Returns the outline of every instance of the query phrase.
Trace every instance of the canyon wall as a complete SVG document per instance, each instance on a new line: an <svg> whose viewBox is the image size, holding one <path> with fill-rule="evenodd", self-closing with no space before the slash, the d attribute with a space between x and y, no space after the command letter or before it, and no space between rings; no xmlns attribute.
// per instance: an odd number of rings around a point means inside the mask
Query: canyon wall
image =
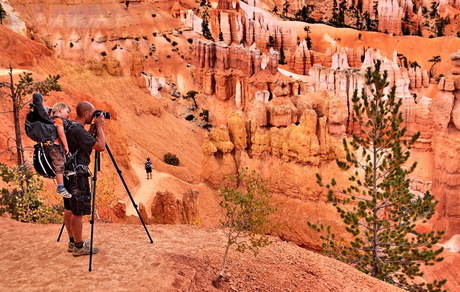
<svg viewBox="0 0 460 292"><path fill-rule="evenodd" d="M269 181L278 199L287 205L280 214L301 209L299 217L291 216L289 224L301 220L294 229L279 235L300 244L313 244L312 234L304 225L306 218L326 221L334 225L339 221L332 207L326 203L326 193L315 184L315 172L343 180L333 160L344 156L341 139L347 137L355 128L352 121L351 98L354 92L364 86L364 72L377 58L383 61L382 69L388 72L390 85L396 85L396 95L403 100L402 110L409 135L421 130L421 136L413 150L417 157L428 157L434 164L426 166L427 174L416 173L414 177L421 189L431 189L440 201L436 224L447 229L449 236L458 232L457 162L454 156L458 139L458 59L454 53L452 73L441 79L437 89L426 69L419 66L403 66L396 49L392 56L382 56L379 51L366 44L352 48L340 44L338 36L325 51L313 50L300 36L305 36L305 24L287 25L278 19L258 10L250 10L246 4L235 1L221 0L213 4L209 12L210 31L215 42L206 40L195 32L201 32L202 19L189 7L176 1L130 1L129 6L123 1L81 1L88 4L84 12L77 9L79 1L48 1L46 5L39 5L42 1L11 1L24 21L28 37L42 43L59 58L86 66L95 76L132 77L136 87L140 79L147 90L155 97L163 97L161 89L172 99L183 96L180 92L195 88L200 91L201 107L209 109L213 126L202 145L203 157L201 179L214 188L226 182L225 177L238 171L239 167L250 166L259 169ZM404 14L414 17L411 1L380 1L377 10L380 19L379 29L396 35L401 34L401 23L396 20ZM372 1L363 1L363 8L373 12ZM179 88L179 76L183 76L184 84L193 86ZM378 46L378 34L369 34ZM282 51L287 64L279 64ZM324 42L325 36L315 38L314 42Z"/></svg>
<svg viewBox="0 0 460 292"><path fill-rule="evenodd" d="M302 172L322 171L326 167L336 158L343 157L344 153L340 140L353 131L351 100L354 92L364 87L364 72L378 59L382 61L382 69L388 73L389 86L395 86L397 97L403 100L402 111L408 136L421 130L421 135L413 150L436 162L434 166L434 176L416 172L412 177L414 183L410 184L414 192L422 193L430 189L440 201L437 218L433 221L436 228L445 228L449 237L459 232L457 222L458 197L453 194L444 194L448 188L455 189L457 160L453 160L446 164L446 157L451 150L457 148L453 146L457 141L456 128L447 126L458 124L455 99L458 83L455 54L452 74L441 79L438 93L434 100L426 96L425 92L433 88L427 72L419 67L409 68L401 67L395 51L392 59L381 56L379 50L369 49L364 53L364 62L358 62L354 50L344 48L334 54L326 53L321 63L329 66L314 64L308 69L309 77L308 81L284 82L285 86L275 87L270 85L258 91L249 91L237 97L224 90L217 94L215 90L210 90L209 95L222 99L222 94L235 102L237 111L229 114L220 127L211 130L202 148L204 154L202 179L214 187L226 183L225 176L235 173L240 167L270 163L271 170L286 171L282 166L276 165L275 160L281 164L296 165L297 172L291 176L299 178ZM213 68L222 68L247 71L247 67L229 66L218 63L228 64L229 60L217 57L224 54L209 52L221 50L223 44L207 43L212 49L207 50L200 47L197 42L195 58L195 63L209 70ZM288 186L295 178L285 178L284 184L279 182L274 175L267 174L278 191L284 195L289 203L292 198L306 202L326 199L318 188L308 183L309 189L292 191ZM265 70L267 80L278 79L280 74L273 70ZM301 241L309 239L308 231L303 231L305 235L297 235L296 239ZM243 47L224 45L225 50L244 50ZM439 130L433 129L436 123L444 125ZM280 235L294 241L291 234ZM253 72L244 78L251 80ZM329 222L336 223L332 214ZM324 212L329 212L324 204ZM246 62L252 68L252 62ZM341 176L335 171L335 175Z"/></svg>
<svg viewBox="0 0 460 292"><path fill-rule="evenodd" d="M435 169L432 190L439 200L437 219L435 224L447 230L449 235L460 233L460 197L457 190L460 186L460 161L458 155L460 148L460 51L451 54L452 65L453 67L450 74L442 78L439 84L439 91L434 100L432 108L434 119L434 131L436 134L433 138L433 150L435 158L434 169Z"/></svg>

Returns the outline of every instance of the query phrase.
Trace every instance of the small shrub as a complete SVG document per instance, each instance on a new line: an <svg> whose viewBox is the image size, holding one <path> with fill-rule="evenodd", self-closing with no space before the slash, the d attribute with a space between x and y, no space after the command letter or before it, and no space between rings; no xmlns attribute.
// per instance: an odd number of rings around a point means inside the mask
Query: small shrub
<svg viewBox="0 0 460 292"><path fill-rule="evenodd" d="M103 55L103 57L107 56L107 53L104 51L100 53L102 57Z"/></svg>
<svg viewBox="0 0 460 292"><path fill-rule="evenodd" d="M275 226L270 222L268 217L277 210L277 206L272 203L272 195L268 187L268 182L261 177L256 171L245 168L239 173L228 177L229 181L233 183L233 186L224 186L220 188L218 194L222 199L219 204L225 213L225 218L220 222L226 236L226 244L220 272L218 276L213 282L214 287L218 287L220 282L225 276L226 267L228 252L231 247L235 247L237 251L242 253L249 249L256 257L260 249L272 243L266 234L273 230Z"/></svg>
<svg viewBox="0 0 460 292"><path fill-rule="evenodd" d="M192 38L188 38L187 40L191 45L193 43L193 39Z"/></svg>
<svg viewBox="0 0 460 292"><path fill-rule="evenodd" d="M157 32L153 32L152 34L155 38L157 36Z"/></svg>
<svg viewBox="0 0 460 292"><path fill-rule="evenodd" d="M202 128L208 130L209 132L211 127L212 129L212 124L207 123L203 125Z"/></svg>
<svg viewBox="0 0 460 292"><path fill-rule="evenodd" d="M170 165L178 166L180 162L178 157L174 154L170 153L168 153L164 155L164 162Z"/></svg>
<svg viewBox="0 0 460 292"><path fill-rule="evenodd" d="M193 121L195 118L196 117L192 114L187 115L185 118L187 121Z"/></svg>
<svg viewBox="0 0 460 292"><path fill-rule="evenodd" d="M12 219L24 222L49 223L61 223L62 214L62 209L57 206L45 206L37 195L42 191L43 185L39 177L26 166L9 166L0 162L0 177L6 186L1 189L0 204L0 214L9 213Z"/></svg>
<svg viewBox="0 0 460 292"><path fill-rule="evenodd" d="M144 40L148 40L147 36L142 36L142 37Z"/></svg>
<svg viewBox="0 0 460 292"><path fill-rule="evenodd" d="M72 42L71 41L69 45L71 49L72 47L73 49L73 45L74 46Z"/></svg>
<svg viewBox="0 0 460 292"><path fill-rule="evenodd" d="M209 111L205 109L203 109L201 113L199 115L202 119L203 121L208 122L209 122Z"/></svg>
<svg viewBox="0 0 460 292"><path fill-rule="evenodd" d="M153 18L157 16L156 14L153 14L151 15Z"/></svg>
<svg viewBox="0 0 460 292"><path fill-rule="evenodd" d="M176 46L178 43L175 41L173 41L172 44L172 46Z"/></svg>

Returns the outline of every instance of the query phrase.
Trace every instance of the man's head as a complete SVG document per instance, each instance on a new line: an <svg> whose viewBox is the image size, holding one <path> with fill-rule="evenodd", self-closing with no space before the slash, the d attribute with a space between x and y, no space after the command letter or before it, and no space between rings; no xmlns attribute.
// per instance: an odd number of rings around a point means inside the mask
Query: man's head
<svg viewBox="0 0 460 292"><path fill-rule="evenodd" d="M85 101L82 101L77 105L76 110L77 116L77 120L81 122L84 122L84 124L91 124L94 116L95 107L89 102Z"/></svg>

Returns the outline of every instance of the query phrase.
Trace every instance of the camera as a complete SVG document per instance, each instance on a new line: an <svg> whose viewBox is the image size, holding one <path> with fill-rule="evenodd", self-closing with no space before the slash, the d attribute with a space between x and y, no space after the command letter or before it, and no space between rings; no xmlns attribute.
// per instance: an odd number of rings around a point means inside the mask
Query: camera
<svg viewBox="0 0 460 292"><path fill-rule="evenodd" d="M101 110L95 110L93 115L97 118L98 117L102 114L103 115L105 119L110 119L110 112L104 112Z"/></svg>

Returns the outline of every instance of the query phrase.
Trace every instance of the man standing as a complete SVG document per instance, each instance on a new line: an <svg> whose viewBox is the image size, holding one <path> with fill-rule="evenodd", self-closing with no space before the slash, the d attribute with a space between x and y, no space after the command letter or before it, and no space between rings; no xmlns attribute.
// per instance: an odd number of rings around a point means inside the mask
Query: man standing
<svg viewBox="0 0 460 292"><path fill-rule="evenodd" d="M90 241L83 241L83 215L91 215L91 194L89 180L90 175L88 170L88 166L90 162L90 156L93 149L97 151L104 151L106 146L106 141L103 129L104 121L104 115L100 114L97 118L94 118L95 106L86 101L78 103L76 110L77 116L72 126L69 127L66 134L70 153L76 154L76 174L65 179L65 187L72 195L71 199L64 198L64 205L65 209L64 216L64 221L69 237L68 251L72 252L73 256L90 255ZM93 122L94 119L95 133L91 133L85 130L84 126ZM92 254L97 253L100 249L93 247Z"/></svg>
<svg viewBox="0 0 460 292"><path fill-rule="evenodd" d="M145 168L147 177L147 179L152 179L152 163L150 159L151 158L147 158L147 161L143 164L145 164Z"/></svg>

